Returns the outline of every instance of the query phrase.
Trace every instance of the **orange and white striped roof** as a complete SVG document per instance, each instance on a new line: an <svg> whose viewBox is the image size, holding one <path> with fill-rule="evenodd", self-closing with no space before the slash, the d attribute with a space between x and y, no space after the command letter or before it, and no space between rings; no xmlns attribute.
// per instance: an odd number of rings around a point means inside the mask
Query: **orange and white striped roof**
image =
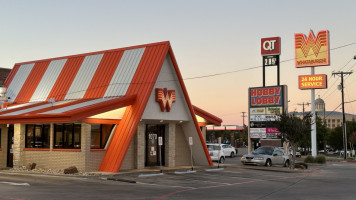
<svg viewBox="0 0 356 200"><path fill-rule="evenodd" d="M167 46L168 43L157 43L140 47L135 47L122 49L118 49L106 51L51 59L16 64L5 83L7 90L7 96L10 102L19 103L35 102L46 101L52 98L57 101L64 100L125 96L126 93L144 53L146 50L147 46L153 46L159 49L162 46Z"/></svg>
<svg viewBox="0 0 356 200"><path fill-rule="evenodd" d="M120 108L126 107L120 122L113 122L118 125L98 171L119 172L125 156L142 116L167 54L171 60L191 116L191 123L193 123L203 148L206 157L210 165L212 165L208 150L204 144L204 139L201 134L198 122L169 42L162 42L131 47L104 51L70 56L20 63L15 65L4 84L7 88L7 96L9 100L0 111L0 124L15 123L47 123L62 122L85 121L88 117ZM221 120L199 109L199 115L209 117L210 121L221 123Z"/></svg>

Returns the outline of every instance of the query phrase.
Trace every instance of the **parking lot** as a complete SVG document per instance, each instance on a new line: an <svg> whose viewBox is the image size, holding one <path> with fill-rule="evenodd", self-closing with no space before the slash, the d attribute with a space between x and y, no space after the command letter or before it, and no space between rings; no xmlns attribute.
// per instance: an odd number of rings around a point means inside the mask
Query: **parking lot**
<svg viewBox="0 0 356 200"><path fill-rule="evenodd" d="M296 170L292 171L281 167L269 167L259 166L253 167L240 165L224 164L220 168L216 166L208 168L196 168L194 174L187 169L181 169L166 171L162 174L157 171L113 174L87 177L56 176L18 174L10 174L3 171L0 172L0 199L67 199L172 199L287 199L354 199L356 193L354 186L356 164L339 162L313 166L308 170ZM238 157L226 161L239 161Z"/></svg>

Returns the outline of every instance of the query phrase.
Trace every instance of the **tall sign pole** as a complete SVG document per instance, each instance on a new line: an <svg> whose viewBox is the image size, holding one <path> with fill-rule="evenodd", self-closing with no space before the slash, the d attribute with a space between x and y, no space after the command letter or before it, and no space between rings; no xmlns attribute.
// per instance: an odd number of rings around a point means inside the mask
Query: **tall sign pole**
<svg viewBox="0 0 356 200"><path fill-rule="evenodd" d="M301 80L299 77L299 89L311 89L311 115L312 113L311 137L312 155L314 158L317 154L316 129L315 102L315 89L322 89L326 88L326 83L324 82L326 79L326 75L315 75L315 71L314 67L319 66L326 66L330 65L329 52L329 33L326 29L318 32L317 36L315 38L313 31L310 31L308 36L300 33L295 34L295 67L298 68L307 67L311 67L311 76L303 76Z"/></svg>
<svg viewBox="0 0 356 200"><path fill-rule="evenodd" d="M312 117L311 122L312 120L311 135L312 152L312 156L315 157L317 155L317 151L316 146L317 146L316 137L317 132L316 131L316 123L315 106L315 88L311 89L311 113ZM315 71L314 67L311 67L311 75L315 75Z"/></svg>
<svg viewBox="0 0 356 200"><path fill-rule="evenodd" d="M270 37L268 38L261 38L261 51L263 67L263 87L257 88L249 88L249 111L248 116L250 117L248 125L248 150L249 154L252 150L252 139L267 139L267 129L269 133L274 140L276 135L281 134L273 127L266 127L267 122L272 120L276 120L277 115L281 113L285 105L283 100L285 99L283 95L286 95L286 86L280 86L280 80L279 57L281 53L281 37ZM265 68L269 66L277 66L277 86L266 87L266 78ZM270 112L267 116L267 109ZM266 116L270 117L268 120Z"/></svg>
<svg viewBox="0 0 356 200"><path fill-rule="evenodd" d="M270 66L277 66L277 84L279 87L280 83L280 67L279 56L281 52L281 41L280 37L272 37L270 38L262 38L261 41L261 54L263 57L263 61L262 59L263 65L263 87L267 86L266 85L265 80L266 73L265 72L265 67Z"/></svg>

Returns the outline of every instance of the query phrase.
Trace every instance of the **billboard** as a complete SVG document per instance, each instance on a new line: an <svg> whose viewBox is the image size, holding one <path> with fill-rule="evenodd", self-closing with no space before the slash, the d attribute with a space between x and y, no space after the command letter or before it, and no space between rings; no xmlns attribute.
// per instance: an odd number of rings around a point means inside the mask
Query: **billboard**
<svg viewBox="0 0 356 200"><path fill-rule="evenodd" d="M299 81L299 89L303 89L301 90L308 89L326 89L327 87L327 75L323 74L319 75L300 75L298 79Z"/></svg>
<svg viewBox="0 0 356 200"><path fill-rule="evenodd" d="M323 30L318 32L317 36L315 38L313 31L310 31L308 37L301 33L295 34L295 65L297 68L302 67L325 66L330 65L329 52L329 34L328 30Z"/></svg>

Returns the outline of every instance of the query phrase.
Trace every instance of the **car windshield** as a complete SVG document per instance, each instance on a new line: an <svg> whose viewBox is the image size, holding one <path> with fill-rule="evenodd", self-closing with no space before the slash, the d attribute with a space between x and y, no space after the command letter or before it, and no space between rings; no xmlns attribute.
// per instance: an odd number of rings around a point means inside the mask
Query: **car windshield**
<svg viewBox="0 0 356 200"><path fill-rule="evenodd" d="M213 150L221 150L220 147L221 146L213 145L207 145L208 150L212 151Z"/></svg>
<svg viewBox="0 0 356 200"><path fill-rule="evenodd" d="M259 147L259 148L253 151L252 154L259 154L272 155L274 150L273 147Z"/></svg>

